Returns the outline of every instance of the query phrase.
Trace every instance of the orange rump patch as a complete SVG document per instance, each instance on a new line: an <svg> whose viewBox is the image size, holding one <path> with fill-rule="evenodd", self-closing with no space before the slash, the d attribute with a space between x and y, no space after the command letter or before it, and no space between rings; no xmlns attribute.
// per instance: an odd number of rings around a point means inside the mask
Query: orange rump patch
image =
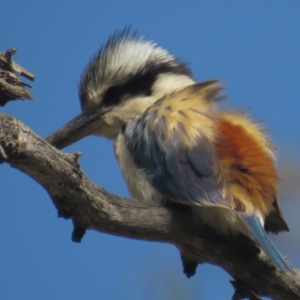
<svg viewBox="0 0 300 300"><path fill-rule="evenodd" d="M272 208L272 205L276 196L276 187L278 180L274 159L265 150L260 140L256 139L256 137L249 134L242 124L232 124L229 120L219 117L218 124L219 139L215 144L220 163L221 169L224 175L227 187L232 194L233 197L238 199L243 204L246 211L250 211L257 207L265 216Z"/></svg>

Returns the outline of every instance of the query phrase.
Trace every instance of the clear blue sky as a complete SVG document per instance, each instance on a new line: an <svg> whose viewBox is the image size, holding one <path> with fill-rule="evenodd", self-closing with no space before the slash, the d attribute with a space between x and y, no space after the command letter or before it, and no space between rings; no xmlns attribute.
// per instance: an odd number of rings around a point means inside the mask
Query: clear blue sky
<svg viewBox="0 0 300 300"><path fill-rule="evenodd" d="M300 2L267 0L195 1L91 1L15 1L11 0L2 2L0 23L1 33L0 52L14 45L18 50L15 60L38 76L33 85L34 101L10 103L0 110L18 117L37 133L45 137L79 113L80 109L77 93L77 86L81 72L88 60L100 47L114 30L129 25L171 51L188 63L199 80L222 78L227 88L225 106L248 109L256 119L265 121L273 140L279 148L279 163L286 160L292 165L299 155L300 139L300 98L299 94L300 62ZM200 266L196 276L188 281L183 275L178 251L173 246L131 240L88 231L81 244L71 243L72 222L57 218L57 213L46 192L30 178L4 164L0 166L1 197L0 222L0 299L137 299L230 299L233 291L229 283L230 277L218 268L207 265ZM112 143L102 139L90 137L67 149L68 153L79 149L84 154L80 161L83 169L92 180L117 194L129 196L114 157ZM292 262L300 268L300 242L299 233L300 223L297 213L300 209L299 200L300 191L292 191L280 199L292 233L279 236L275 241L283 253L289 256Z"/></svg>

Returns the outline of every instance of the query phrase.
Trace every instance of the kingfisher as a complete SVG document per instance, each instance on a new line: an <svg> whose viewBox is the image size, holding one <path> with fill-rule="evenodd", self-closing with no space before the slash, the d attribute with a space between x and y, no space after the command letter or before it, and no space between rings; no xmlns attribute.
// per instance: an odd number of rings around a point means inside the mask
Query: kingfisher
<svg viewBox="0 0 300 300"><path fill-rule="evenodd" d="M114 150L129 191L133 198L140 200L155 201L161 203L168 201L191 207L193 214L193 221L207 224L223 235L241 233L256 240L275 266L284 271L292 271L291 267L268 237L267 232L276 233L289 230L281 211L277 198L277 190L278 178L275 157L275 149L262 125L252 120L246 113L237 110L220 108L218 104L222 97L223 88L218 80L197 82L188 66L166 50L154 43L136 35L127 28L111 35L107 42L89 62L81 77L79 88L79 95L82 112L64 127L46 138L54 146L61 149L89 135L95 135L114 140Z"/></svg>

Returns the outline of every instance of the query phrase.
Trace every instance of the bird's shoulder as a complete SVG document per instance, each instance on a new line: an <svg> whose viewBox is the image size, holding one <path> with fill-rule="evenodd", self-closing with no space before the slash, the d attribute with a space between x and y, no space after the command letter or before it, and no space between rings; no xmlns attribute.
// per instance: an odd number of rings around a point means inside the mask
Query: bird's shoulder
<svg viewBox="0 0 300 300"><path fill-rule="evenodd" d="M175 134L186 147L194 147L197 140L205 137L211 141L214 139L216 131L216 124L213 111L215 104L220 97L220 93L223 89L219 85L217 80L212 80L195 84L166 95L160 99L149 108L140 116L136 119L144 123L144 128L148 128L150 132L159 131L159 135L169 138Z"/></svg>

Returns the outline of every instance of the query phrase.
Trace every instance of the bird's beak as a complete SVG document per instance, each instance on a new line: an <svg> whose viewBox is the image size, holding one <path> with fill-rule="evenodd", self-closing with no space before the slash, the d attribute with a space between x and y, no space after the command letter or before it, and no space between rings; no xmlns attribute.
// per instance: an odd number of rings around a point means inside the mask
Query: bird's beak
<svg viewBox="0 0 300 300"><path fill-rule="evenodd" d="M104 112L100 110L93 110L95 111L81 113L65 125L52 134L45 139L56 148L61 149L66 147L93 133L97 128L101 127L102 123L103 123L102 118Z"/></svg>

